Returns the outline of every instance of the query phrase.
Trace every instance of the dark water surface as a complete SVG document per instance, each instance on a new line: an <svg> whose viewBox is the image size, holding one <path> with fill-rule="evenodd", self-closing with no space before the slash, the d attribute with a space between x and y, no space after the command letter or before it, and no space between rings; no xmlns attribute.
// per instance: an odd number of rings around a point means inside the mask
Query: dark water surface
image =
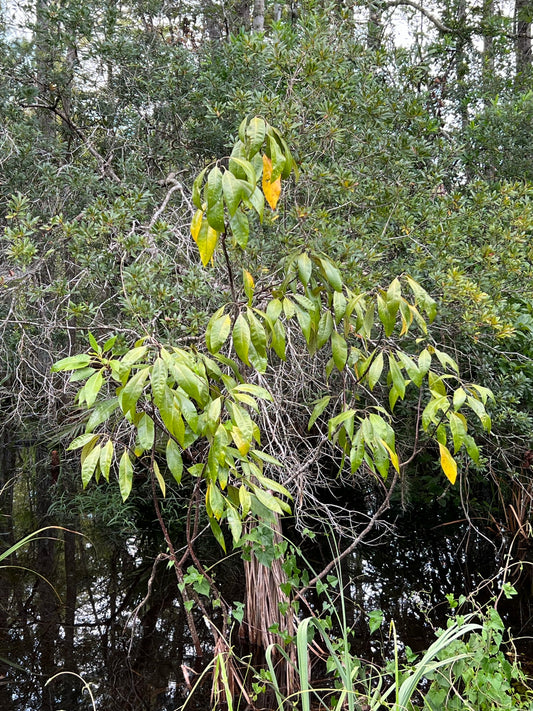
<svg viewBox="0 0 533 711"><path fill-rule="evenodd" d="M32 561L54 573L51 580L62 578L56 589L31 572L12 568L0 570L2 599L0 625L0 711L71 711L91 708L89 695L78 675L89 683L99 711L173 711L182 705L188 694L185 676L193 684L205 662L196 660L173 570L163 561L153 568L158 549L154 538L114 538L101 531L88 538L58 536L65 540L34 544ZM341 565L348 619L355 631L355 651L366 659L382 660L390 654L389 622L394 619L398 638L415 651L425 648L434 640L434 626L441 624L450 608L445 596L476 593L479 602L487 601L502 582L506 543L497 533L480 534L449 514L406 514L394 523L394 531L385 527ZM532 633L531 585L526 568L521 572L515 567L507 576L521 591L512 601L502 601L499 609L517 637ZM242 568L237 555L213 566L226 601L242 601L244 593ZM316 568L332 557L328 540L315 541L307 552ZM384 622L380 630L370 637L367 614L376 608L384 612ZM205 660L209 661L211 637L200 615L195 617L205 645ZM204 693L192 698L188 709L208 709L207 681ZM531 657L531 647L524 641L522 652ZM494 577L492 588L483 582Z"/></svg>

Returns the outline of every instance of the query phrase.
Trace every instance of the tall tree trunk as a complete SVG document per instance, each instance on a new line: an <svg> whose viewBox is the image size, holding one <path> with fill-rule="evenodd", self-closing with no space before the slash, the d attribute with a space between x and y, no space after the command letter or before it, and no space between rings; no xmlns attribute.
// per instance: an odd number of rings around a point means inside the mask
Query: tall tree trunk
<svg viewBox="0 0 533 711"><path fill-rule="evenodd" d="M253 13L253 30L256 32L262 32L264 29L265 2L265 0L254 0Z"/></svg>
<svg viewBox="0 0 533 711"><path fill-rule="evenodd" d="M369 6L369 13L367 25L367 41L369 49L374 50L378 50L380 47L382 42L383 30L382 18L383 12L382 3L378 0L372 0Z"/></svg>
<svg viewBox="0 0 533 711"><path fill-rule="evenodd" d="M53 66L53 49L50 39L50 24L48 0L36 0L35 14L36 20L34 33L35 49L35 76L39 100L43 106L52 106L54 101ZM53 113L45 109L39 109L38 122L44 138L49 140L53 138L55 134L56 125Z"/></svg>
<svg viewBox="0 0 533 711"><path fill-rule="evenodd" d="M516 37L515 44L516 72L518 80L528 73L532 64L532 41L531 37L533 14L533 0L515 0L515 33Z"/></svg>

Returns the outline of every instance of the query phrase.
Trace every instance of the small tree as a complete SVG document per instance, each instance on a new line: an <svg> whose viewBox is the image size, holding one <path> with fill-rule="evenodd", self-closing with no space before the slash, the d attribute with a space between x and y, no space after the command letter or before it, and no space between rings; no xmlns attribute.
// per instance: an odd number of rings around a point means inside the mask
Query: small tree
<svg viewBox="0 0 533 711"><path fill-rule="evenodd" d="M432 344L427 325L436 316L436 301L406 273L386 287L360 294L347 287L338 268L327 256L307 249L289 254L277 274L260 275L257 283L248 271L236 272L239 250L245 250L253 223L263 221L266 203L275 212L284 182L297 172L291 152L279 131L258 117L243 121L231 155L204 168L193 184L192 200L197 209L190 229L205 268L221 253L227 269L232 298L212 315L205 334L205 347L177 347L146 336L125 353L117 350L115 336L101 345L89 334L91 352L65 358L54 365L53 371L74 371L70 381L82 382L76 401L89 412L84 434L76 438L68 449L81 449L81 474L84 488L93 480L116 478L124 501L132 490L135 468L149 473L155 509L179 583L197 651L202 652L191 611L194 600L205 609L195 592L210 589L226 613L221 637L215 630L216 644L228 639L228 610L196 556L191 535L187 553L178 559L158 505L169 485L180 485L184 475L194 480L193 499L202 496L212 533L225 551L224 521L236 547L246 541L261 545L261 523L273 524L300 501L302 484L261 441L285 403L273 398L294 360L306 374L324 370L312 400L299 403L318 456L324 439L328 439L336 451L339 470L381 481L386 494L369 521L339 557L353 550L389 506L390 498L405 469L423 448L436 449L444 476L454 485L461 456L478 461L478 448L469 431L469 414L473 413L487 431L491 424L485 407L490 390L462 382L456 361ZM394 426L395 407L401 402L415 410L412 441L398 446ZM288 597L277 579L278 603L287 609ZM263 645L271 641L267 629L278 620L264 619ZM333 561L300 592L327 575L337 561ZM261 605L259 585L249 587L258 597L250 607ZM189 557L197 568L183 569Z"/></svg>

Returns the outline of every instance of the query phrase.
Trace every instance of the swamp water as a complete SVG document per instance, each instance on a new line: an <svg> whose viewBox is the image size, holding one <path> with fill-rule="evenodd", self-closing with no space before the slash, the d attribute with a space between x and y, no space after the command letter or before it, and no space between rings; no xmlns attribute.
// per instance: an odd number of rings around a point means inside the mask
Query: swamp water
<svg viewBox="0 0 533 711"><path fill-rule="evenodd" d="M60 542L55 541L54 566L71 566L60 589L54 589L31 572L12 569L2 571L2 625L0 632L0 711L78 711L91 708L87 692L77 674L90 683L98 711L175 711L188 696L187 681L193 685L210 657L211 634L199 616L196 621L205 647L204 660L196 660L173 570L163 561L154 568L154 541L149 539L107 540L101 535L91 543L79 536L75 537L75 557L68 560ZM398 639L416 651L427 648L434 638L434 627L443 624L450 607L445 595L467 595L478 590L477 599L486 602L501 584L505 550L500 536L496 544L461 522L448 522L453 519L410 513L395 521L394 532L386 526L341 565L348 621L354 630L354 650L360 657L378 662L390 657L389 621L394 620ZM518 585L519 595L510 601L502 600L498 609L516 637L526 638L532 631L531 587L527 565L521 573L517 567L508 572L508 579ZM226 601L242 601L244 593L241 563L236 556L213 566ZM327 540L317 541L311 547L311 564L318 568L331 557ZM202 691L191 698L188 709L209 709L209 676ZM367 614L379 608L385 617L381 628L370 636ZM532 646L524 639L520 647L525 659L533 659ZM483 582L493 577L493 587ZM49 679L61 671L70 673Z"/></svg>

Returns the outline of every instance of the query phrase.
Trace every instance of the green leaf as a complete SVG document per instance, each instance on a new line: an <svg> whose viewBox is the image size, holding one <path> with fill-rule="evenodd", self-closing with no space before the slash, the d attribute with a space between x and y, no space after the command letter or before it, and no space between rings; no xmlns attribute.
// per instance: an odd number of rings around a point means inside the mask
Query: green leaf
<svg viewBox="0 0 533 711"><path fill-rule="evenodd" d="M374 610L369 613L369 626L370 634L372 634L380 628L382 624L384 617L384 613L380 610Z"/></svg>
<svg viewBox="0 0 533 711"><path fill-rule="evenodd" d="M425 311L431 323L434 319L437 312L437 305L433 298L415 281L410 276L406 275L407 282L417 302Z"/></svg>
<svg viewBox="0 0 533 711"><path fill-rule="evenodd" d="M267 317L271 324L275 324L279 317L281 313L283 308L282 303L279 298L275 298L270 300L267 306L266 311Z"/></svg>
<svg viewBox="0 0 533 711"><path fill-rule="evenodd" d="M113 442L109 439L106 444L102 447L100 456L99 465L101 472L105 480L109 482L109 477L111 465L113 457L114 449Z"/></svg>
<svg viewBox="0 0 533 711"><path fill-rule="evenodd" d="M246 190L243 182L236 178L234 174L230 170L226 170L223 175L222 179L223 195L230 217L234 216L239 206L244 198L249 196L252 190Z"/></svg>
<svg viewBox="0 0 533 711"><path fill-rule="evenodd" d="M278 357L282 360L285 360L286 352L286 339L285 328L281 320L276 320L273 325L272 338L271 344Z"/></svg>
<svg viewBox="0 0 533 711"><path fill-rule="evenodd" d="M248 206L255 210L258 216L261 224L263 220L265 199L263 192L257 186L254 191L251 195L245 202Z"/></svg>
<svg viewBox="0 0 533 711"><path fill-rule="evenodd" d="M209 387L206 379L199 376L183 363L177 362L174 360L171 364L171 369L180 387L202 407L209 401Z"/></svg>
<svg viewBox="0 0 533 711"><path fill-rule="evenodd" d="M266 333L263 326L255 316L251 309L247 309L247 317L250 329L251 339L255 349L259 356L266 357Z"/></svg>
<svg viewBox="0 0 533 711"><path fill-rule="evenodd" d="M250 330L247 320L241 312L234 323L232 338L234 348L241 361L247 365L250 365L249 358L249 351L251 339Z"/></svg>
<svg viewBox="0 0 533 711"><path fill-rule="evenodd" d="M240 541L242 534L242 529L243 525L238 513L232 505L228 502L226 511L228 524L231 532L234 544L238 543Z"/></svg>
<svg viewBox="0 0 533 711"><path fill-rule="evenodd" d="M379 318L384 327L386 337L389 337L393 333L396 321L396 316L390 308L389 310L389 304L382 295L378 294L377 298L378 312Z"/></svg>
<svg viewBox="0 0 533 711"><path fill-rule="evenodd" d="M348 350L346 340L337 331L333 331L331 335L331 339L332 355L335 365L339 371L342 371L345 367L348 355Z"/></svg>
<svg viewBox="0 0 533 711"><path fill-rule="evenodd" d="M226 553L226 547L223 534L220 526L217 521L214 517L209 517L209 521L211 529L215 538L225 553Z"/></svg>
<svg viewBox="0 0 533 711"><path fill-rule="evenodd" d="M342 291L343 287L342 277L339 270L333 265L331 261L325 258L320 258L320 263L324 271L327 280L330 285L337 291Z"/></svg>
<svg viewBox="0 0 533 711"><path fill-rule="evenodd" d="M77 370L88 367L91 362L91 356L87 354L78 354L80 355L71 356L64 358L58 361L51 367L51 371L54 372L69 370Z"/></svg>
<svg viewBox="0 0 533 711"><path fill-rule="evenodd" d="M397 351L396 354L399 359L404 367L409 377L417 387L421 387L423 379L423 375L420 371L415 363L412 358L402 351Z"/></svg>
<svg viewBox="0 0 533 711"><path fill-rule="evenodd" d="M206 329L206 344L209 351L213 354L217 353L225 342L226 341L231 329L231 319L229 315L224 313L224 307L220 307L211 318Z"/></svg>
<svg viewBox="0 0 533 711"><path fill-rule="evenodd" d="M455 411L458 411L462 406L466 400L467 394L463 388L459 386L459 388L455 390L453 397L453 406Z"/></svg>
<svg viewBox="0 0 533 711"><path fill-rule="evenodd" d="M225 504L225 500L217 485L210 481L208 484L206 496L207 501L206 502L213 515L218 519L220 519L224 513L226 507Z"/></svg>
<svg viewBox="0 0 533 711"><path fill-rule="evenodd" d="M155 432L155 427L154 422L150 416L144 413L141 417L137 426L138 440L140 445L144 450L148 450L152 448L154 442Z"/></svg>
<svg viewBox="0 0 533 711"><path fill-rule="evenodd" d="M390 352L388 355L390 373L391 375L392 381L401 398L403 399L405 395L406 385L405 381L397 362L394 357Z"/></svg>
<svg viewBox="0 0 533 711"><path fill-rule="evenodd" d="M204 168L197 177L194 181L193 185L192 194L192 200L197 209L202 210L202 201L201 190L204 178L207 168Z"/></svg>
<svg viewBox="0 0 533 711"><path fill-rule="evenodd" d="M246 248L249 236L249 220L245 213L239 208L230 220L230 224L231 230L236 242L242 249Z"/></svg>
<svg viewBox="0 0 533 711"><path fill-rule="evenodd" d="M90 377L79 393L79 400L80 404L85 401L88 408L92 407L103 384L103 374L102 370L99 370Z"/></svg>
<svg viewBox="0 0 533 711"><path fill-rule="evenodd" d="M464 422L461 416L453 412L449 412L449 420L450 430L452 434L454 446L454 453L457 453L465 441L467 434L467 430Z"/></svg>
<svg viewBox="0 0 533 711"><path fill-rule="evenodd" d="M370 390L372 390L380 379L383 369L384 365L384 361L383 352L380 351L373 361L369 369L367 374L368 382Z"/></svg>
<svg viewBox="0 0 533 711"><path fill-rule="evenodd" d="M173 438L169 438L166 447L166 459L168 467L177 484L181 483L183 468L183 462L180 447L174 442Z"/></svg>
<svg viewBox="0 0 533 711"><path fill-rule="evenodd" d="M311 340L311 328L312 324L311 319L309 312L295 305L295 311L299 325L309 347Z"/></svg>
<svg viewBox="0 0 533 711"><path fill-rule="evenodd" d="M308 424L308 430L310 430L316 421L324 411L327 407L331 399L331 396L327 395L318 400L315 405Z"/></svg>
<svg viewBox="0 0 533 711"><path fill-rule="evenodd" d="M134 414L136 409L136 405L144 389L146 380L150 371L150 367L145 367L137 372L128 382L122 391L120 399L121 403L121 409L126 416L129 413Z"/></svg>
<svg viewBox="0 0 533 711"><path fill-rule="evenodd" d="M317 348L319 349L324 346L329 339L333 331L333 320L330 310L322 312L318 326L317 341Z"/></svg>
<svg viewBox="0 0 533 711"><path fill-rule="evenodd" d="M162 358L158 357L155 361L152 367L151 378L151 387L153 399L155 404L159 408L164 399L166 386L168 375L168 371L167 366Z"/></svg>
<svg viewBox="0 0 533 711"><path fill-rule="evenodd" d="M119 488L123 500L125 502L131 492L133 479L133 468L128 451L125 447L124 452L120 460L119 467Z"/></svg>
<svg viewBox="0 0 533 711"><path fill-rule="evenodd" d="M347 306L347 301L342 291L335 291L333 295L333 305L335 317L335 322L337 326L344 316L346 312Z"/></svg>
<svg viewBox="0 0 533 711"><path fill-rule="evenodd" d="M419 355L418 360L418 367L423 378L428 371L431 365L431 355L427 349L423 349Z"/></svg>
<svg viewBox="0 0 533 711"><path fill-rule="evenodd" d="M273 398L271 394L264 388L260 386L253 384L239 384L235 389L236 391L250 394L257 398L273 402Z"/></svg>
<svg viewBox="0 0 533 711"><path fill-rule="evenodd" d="M92 477L99 462L101 450L101 446L97 444L84 459L82 464L81 473L83 488L85 489Z"/></svg>
<svg viewBox="0 0 533 711"><path fill-rule="evenodd" d="M229 169L236 178L240 180L243 191L243 197L249 198L255 189L257 184L258 175L252 163L241 156L240 157L232 153L229 163ZM260 161L261 167L262 165L262 161Z"/></svg>
<svg viewBox="0 0 533 711"><path fill-rule="evenodd" d="M440 351L434 347L434 352L440 362L442 366L445 370L449 368L459 374L459 368L455 360L450 357L447 353Z"/></svg>
<svg viewBox="0 0 533 711"><path fill-rule="evenodd" d="M85 433L75 438L70 444L67 448L67 451L71 451L83 447L87 444L92 441L97 441L99 435L95 435L92 433Z"/></svg>
<svg viewBox="0 0 533 711"><path fill-rule="evenodd" d="M207 198L208 208L220 200L222 196L222 173L218 166L214 166L208 175L207 184Z"/></svg>
<svg viewBox="0 0 533 711"><path fill-rule="evenodd" d="M115 397L99 403L93 409L86 425L85 431L88 433L93 432L95 428L105 421L108 420L111 415L119 406L118 399Z"/></svg>
<svg viewBox="0 0 533 711"><path fill-rule="evenodd" d="M265 121L258 117L253 117L246 128L246 145L249 158L259 151L265 139L266 129Z"/></svg>
<svg viewBox="0 0 533 711"><path fill-rule="evenodd" d="M467 404L474 412L479 418L483 427L486 431L490 432L491 428L491 419L485 409L483 403L473 397L469 396L467 398Z"/></svg>
<svg viewBox="0 0 533 711"><path fill-rule="evenodd" d="M309 257L307 253L303 253L298 256L297 262L299 277L301 282L304 287L308 285L311 276L312 270L312 262Z"/></svg>
<svg viewBox="0 0 533 711"><path fill-rule="evenodd" d="M221 233L225 231L224 203L221 197L217 202L209 204L206 213L206 218L208 223L216 232Z"/></svg>
<svg viewBox="0 0 533 711"><path fill-rule="evenodd" d="M273 182L280 178L284 170L286 161L285 156L280 147L276 139L273 135L268 135L268 147L272 164L272 171L271 182Z"/></svg>

